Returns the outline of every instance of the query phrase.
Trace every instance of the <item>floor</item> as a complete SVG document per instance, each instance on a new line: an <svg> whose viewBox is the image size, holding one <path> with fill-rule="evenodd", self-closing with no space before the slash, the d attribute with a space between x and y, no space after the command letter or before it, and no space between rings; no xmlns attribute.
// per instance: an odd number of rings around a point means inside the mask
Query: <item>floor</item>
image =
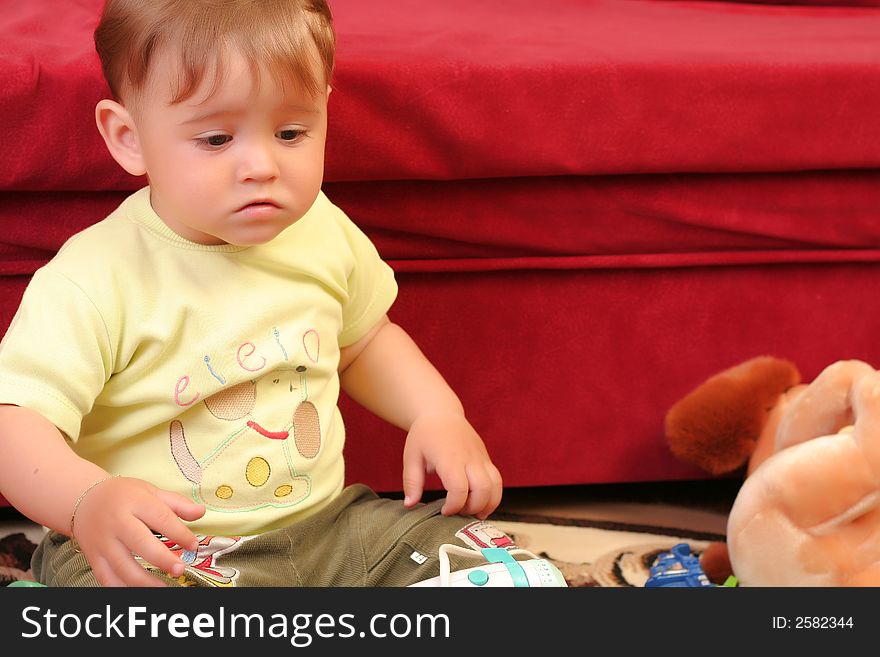
<svg viewBox="0 0 880 657"><path fill-rule="evenodd" d="M506 489L504 499L498 511L498 515L514 514L537 519L543 516L559 519L588 520L598 523L605 522L687 529L693 532L721 535L725 533L728 512L742 483L738 478L701 481L658 482L550 487L542 489Z"/></svg>
<svg viewBox="0 0 880 657"><path fill-rule="evenodd" d="M25 534L33 543L38 543L45 532L45 529L23 517L13 509L9 507L0 508L0 540L5 536L21 532Z"/></svg>

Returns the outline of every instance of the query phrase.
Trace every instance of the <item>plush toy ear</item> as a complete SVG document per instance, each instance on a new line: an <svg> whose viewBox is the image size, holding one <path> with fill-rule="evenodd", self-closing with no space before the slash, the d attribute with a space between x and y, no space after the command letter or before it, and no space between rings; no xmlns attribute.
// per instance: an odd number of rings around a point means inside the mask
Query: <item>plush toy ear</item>
<svg viewBox="0 0 880 657"><path fill-rule="evenodd" d="M717 541L709 544L699 557L700 564L707 578L713 583L717 585L722 585L733 573L732 567L730 561L727 544L724 542Z"/></svg>
<svg viewBox="0 0 880 657"><path fill-rule="evenodd" d="M665 419L665 433L670 448L674 455L682 461L699 467L714 475L731 473L745 464L752 453L770 412L785 391L800 382L800 373L790 361L762 355L714 375L674 405L668 412Z"/></svg>

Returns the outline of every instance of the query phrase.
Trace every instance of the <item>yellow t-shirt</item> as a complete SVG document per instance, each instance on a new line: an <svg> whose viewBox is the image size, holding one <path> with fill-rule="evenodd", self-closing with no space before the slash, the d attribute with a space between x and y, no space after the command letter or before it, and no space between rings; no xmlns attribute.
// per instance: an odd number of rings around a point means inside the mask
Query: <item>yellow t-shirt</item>
<svg viewBox="0 0 880 657"><path fill-rule="evenodd" d="M106 219L69 239L52 261L35 273L0 348L0 402L37 410L62 431L78 454L115 474L141 478L205 504L208 513L190 526L198 533L229 535L254 534L293 522L332 499L344 486L343 425L337 406L339 349L360 339L387 311L398 293L393 273L368 239L322 192L306 215L268 244L248 247L199 245L179 237L160 220L149 203L149 187L132 194Z"/></svg>

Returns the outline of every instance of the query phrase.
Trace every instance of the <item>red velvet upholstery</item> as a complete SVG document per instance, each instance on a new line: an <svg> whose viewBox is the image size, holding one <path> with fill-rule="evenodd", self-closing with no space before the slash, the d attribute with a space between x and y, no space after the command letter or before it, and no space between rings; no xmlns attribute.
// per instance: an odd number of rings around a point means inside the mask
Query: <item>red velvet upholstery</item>
<svg viewBox="0 0 880 657"><path fill-rule="evenodd" d="M773 171L876 167L880 162L880 122L866 120L880 104L876 68L880 53L880 11L858 7L839 8L645 0L557 0L550 5L530 0L424 2L420 0L331 0L339 33L338 65L332 107L327 173L329 181L478 178L635 173ZM0 41L4 86L0 108L6 126L0 190L59 190L132 189L140 184L111 161L92 125L94 104L105 92L90 36L102 0L34 0L9 7L2 27L13 35ZM57 125L59 107L63 107L65 123Z"/></svg>
<svg viewBox="0 0 880 657"><path fill-rule="evenodd" d="M670 405L708 375L760 352L791 358L809 378L834 359L857 357L880 364L875 293L880 267L880 11L871 0L853 0L845 6L643 0L535 1L331 0L340 37L328 149L326 190L371 236L398 273L402 293L393 311L456 388L511 486L677 479L703 476L673 461L662 439L662 416ZM93 105L105 93L90 37L101 0L37 0L10 7L0 34L0 115L5 125L0 183L0 331L9 323L28 277L74 232L100 219L142 181L127 177L107 155L93 124ZM399 489L402 434L344 401L349 432L348 477L384 490Z"/></svg>

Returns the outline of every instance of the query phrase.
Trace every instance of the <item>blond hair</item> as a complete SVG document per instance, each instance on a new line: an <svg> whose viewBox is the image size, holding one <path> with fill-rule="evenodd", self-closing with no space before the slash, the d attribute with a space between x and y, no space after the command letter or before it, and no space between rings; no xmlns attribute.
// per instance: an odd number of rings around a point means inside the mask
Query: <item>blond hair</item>
<svg viewBox="0 0 880 657"><path fill-rule="evenodd" d="M180 64L176 87L172 92L172 103L178 103L193 95L210 71L214 76L214 90L222 79L229 51L238 52L246 59L256 80L262 70L268 70L278 84L294 82L316 97L330 84L334 64L335 40L331 12L325 0L107 0L101 19L94 33L95 44L108 85L115 98L119 99L142 90L146 84L157 53L171 47L178 51ZM324 80L316 79L316 64L322 68ZM321 61L314 62L315 51Z"/></svg>

